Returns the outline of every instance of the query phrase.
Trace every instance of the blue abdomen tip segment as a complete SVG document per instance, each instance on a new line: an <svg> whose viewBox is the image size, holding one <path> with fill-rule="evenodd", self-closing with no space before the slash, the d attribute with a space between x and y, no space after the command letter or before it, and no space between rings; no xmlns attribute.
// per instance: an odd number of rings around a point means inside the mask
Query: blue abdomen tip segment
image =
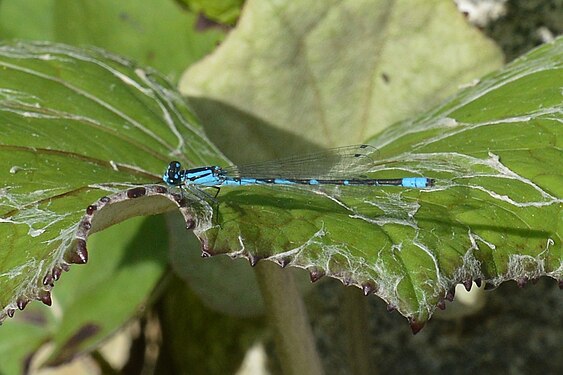
<svg viewBox="0 0 563 375"><path fill-rule="evenodd" d="M430 186L432 186L434 180L422 177L411 177L409 178L403 178L402 181L402 185L403 187L416 188L422 188Z"/></svg>
<svg viewBox="0 0 563 375"><path fill-rule="evenodd" d="M277 178L272 182L275 184L279 184L284 185L293 184L294 182L290 180L281 178Z"/></svg>

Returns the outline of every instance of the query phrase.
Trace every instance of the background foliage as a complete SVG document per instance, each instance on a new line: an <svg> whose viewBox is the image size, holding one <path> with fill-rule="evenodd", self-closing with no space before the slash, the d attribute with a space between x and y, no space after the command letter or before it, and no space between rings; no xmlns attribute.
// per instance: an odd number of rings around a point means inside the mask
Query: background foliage
<svg viewBox="0 0 563 375"><path fill-rule="evenodd" d="M434 106L466 83L500 66L500 55L495 46L467 24L451 5L444 2L384 1L347 2L335 1L324 4L301 1L283 7L270 2L248 1L240 21L217 51L186 71L180 85L214 143L233 161L240 162L336 145L363 142L391 124ZM131 220L94 236L88 243L92 255L88 267L75 267L58 282L52 297L56 309L42 309L34 302L3 327L0 336L8 341L0 355L3 371L15 373L45 340L55 343L46 363L57 364L93 348L134 316L144 316L140 324L145 335L154 319L144 311L155 304L165 343L157 366L184 367L185 352L173 348L198 347L204 349L200 358L190 349L202 372L232 371L242 358L241 354L257 332L248 326L261 327L262 320L247 320L261 312L261 301L249 266L218 257L198 263L196 241L181 230L174 217ZM445 172L438 160L433 160L429 172L442 171L444 179L455 179L453 202L462 202L457 209L440 211L440 216L477 225L484 220L506 223L503 210L520 206L508 236L519 237L518 246L533 250L532 258L544 249L529 245L532 240L545 247L545 232L529 237L529 232L545 226L545 209L538 208L561 195L560 191L545 189L560 186L560 174L535 173L538 165L558 165L556 128L561 85L540 71L550 69L536 51L540 69L521 61L524 71L515 69L488 78L424 117L402 123L373 139L384 158L403 153L412 145L435 136L423 151L456 150L474 159L444 159L459 168ZM225 33L218 28L200 30L202 18L166 1L119 2L99 1L94 5L76 1L16 2L0 2L0 29L4 38L30 38L100 46L154 67L175 81L186 66L214 49ZM27 155L14 164L12 149L2 157L4 182L19 178L52 183L35 200L55 195L77 181L88 184L157 180L168 154L181 153L199 142L179 147L164 136L160 152L149 157L122 147L109 147L109 140L75 143L60 137L65 122L59 122L57 130L51 130L52 144L74 145L78 154L105 153L103 166L83 168L83 158L74 164L46 159L39 171L26 170ZM328 342L323 335L330 330L325 323L336 315L325 310L314 322L320 345L332 348L324 360L325 368L350 368L379 356L361 350L362 337L350 337L354 345L339 341L337 331ZM40 117L72 113L73 108L89 108L78 102L65 102L66 93L52 92L53 85L29 81L35 96L13 98L12 93L3 90L4 120L28 110L37 96L59 107L56 113L35 112ZM114 107L157 129L166 122L153 102L140 100L134 91L124 94L93 92L103 98L117 98ZM508 158L509 166L544 189L544 196L520 179L521 191L488 180L487 173L498 175ZM46 204L39 209L62 213L76 207L69 223L100 195L99 187L62 207ZM328 309L343 291L326 282L311 295ZM482 211L472 205L470 199L489 199L493 191L497 201L505 195L517 202ZM197 151L202 164L226 160L204 141ZM108 127L121 126L114 111L94 111L88 115ZM105 86L99 73L85 70L86 64L75 67L82 73L62 75L61 82L91 74L97 82L86 90ZM195 331L202 316L209 316L208 307L239 318L214 315L209 330ZM344 293L346 318L369 308ZM517 120L511 133L491 121L508 113ZM329 365L345 347L355 348L350 363ZM43 220L22 228L26 234L48 226L46 216L34 214ZM186 109L187 130L199 137L199 125ZM508 108L493 105L506 94L515 97ZM553 226L560 220L560 205L550 206ZM532 314L538 324L527 333L542 331L543 314ZM515 82L482 94L488 83L496 85L500 81ZM481 196L467 195L473 185L486 187ZM168 86L155 74L147 87ZM178 100L173 94L162 91L158 101ZM475 173L478 184L454 178ZM192 288L166 271L168 263ZM418 369L433 365L417 355ZM439 130L427 126L440 118L455 120L439 122ZM472 131L456 136L455 124ZM526 90L530 87L556 88L551 92ZM175 335L174 327L181 327L191 335ZM491 244L491 238L481 235L472 239ZM496 147L509 144L521 154ZM20 138L19 144L31 147L30 138ZM468 236L463 230L449 232L453 236ZM559 263L556 251L547 266ZM528 350L531 362L542 355ZM21 194L40 191L28 185ZM436 130L444 131L451 137L440 139ZM174 295L185 295L185 303L178 303ZM502 164L495 164L494 155L501 153ZM119 173L114 173L110 160L118 163ZM126 169L133 164L147 174ZM35 282L41 282L43 272L35 272ZM14 203L25 206L25 194ZM147 85L140 74L131 78ZM170 249L168 256L154 247ZM17 248L36 248L26 242ZM522 211L536 220L522 219ZM56 176L48 171L63 167ZM204 353L215 352L211 362ZM413 343L415 352L425 345ZM553 148L547 154L543 149L546 144ZM135 360L134 346L129 366ZM358 322L371 325L365 317Z"/></svg>

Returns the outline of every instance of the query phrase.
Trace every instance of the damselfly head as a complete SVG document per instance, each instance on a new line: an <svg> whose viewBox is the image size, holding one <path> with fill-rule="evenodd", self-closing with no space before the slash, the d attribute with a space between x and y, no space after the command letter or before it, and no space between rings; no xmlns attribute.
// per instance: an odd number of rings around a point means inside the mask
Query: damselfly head
<svg viewBox="0 0 563 375"><path fill-rule="evenodd" d="M184 171L181 170L181 163L177 161L172 161L167 168L163 176L163 181L167 184L171 186L179 186L183 183L183 179Z"/></svg>

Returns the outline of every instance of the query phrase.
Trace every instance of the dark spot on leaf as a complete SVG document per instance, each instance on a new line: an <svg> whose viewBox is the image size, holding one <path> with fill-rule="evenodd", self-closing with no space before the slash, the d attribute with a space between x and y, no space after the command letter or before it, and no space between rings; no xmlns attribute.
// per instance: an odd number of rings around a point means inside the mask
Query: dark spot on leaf
<svg viewBox="0 0 563 375"><path fill-rule="evenodd" d="M446 294L445 299L451 302L452 301L454 300L455 294L455 286L448 290L448 292Z"/></svg>
<svg viewBox="0 0 563 375"><path fill-rule="evenodd" d="M371 294L376 292L377 288L375 284L373 282L369 281L362 284L362 290L364 295L367 296Z"/></svg>
<svg viewBox="0 0 563 375"><path fill-rule="evenodd" d="M254 267L257 263L258 261L262 259L262 257L257 256L253 255L249 255L248 258L251 266Z"/></svg>
<svg viewBox="0 0 563 375"><path fill-rule="evenodd" d="M471 279L463 281L463 284L467 292L469 292L471 289L473 283Z"/></svg>
<svg viewBox="0 0 563 375"><path fill-rule="evenodd" d="M205 243L203 243L201 248L202 250L202 257L210 257L214 255L216 255L216 253L209 249L209 246Z"/></svg>
<svg viewBox="0 0 563 375"><path fill-rule="evenodd" d="M385 83L389 83L390 79L389 75L385 73L381 73L381 77L382 79Z"/></svg>
<svg viewBox="0 0 563 375"><path fill-rule="evenodd" d="M39 293L38 298L42 303L43 303L48 306L51 306L52 304L51 294L49 291L43 290Z"/></svg>
<svg viewBox="0 0 563 375"><path fill-rule="evenodd" d="M26 298L21 297L17 299L16 304L19 310L23 310L27 305L30 301L30 300Z"/></svg>
<svg viewBox="0 0 563 375"><path fill-rule="evenodd" d="M157 185L159 186L155 186L154 191L155 189L155 192L160 194L164 194L168 191L167 190L165 187L161 186Z"/></svg>
<svg viewBox="0 0 563 375"><path fill-rule="evenodd" d="M45 275L42 282L44 284L42 285L47 285L54 286L54 279L52 275L52 273L49 273Z"/></svg>
<svg viewBox="0 0 563 375"><path fill-rule="evenodd" d="M480 278L476 278L474 281L477 286L478 287L480 288L482 284L482 279Z"/></svg>
<svg viewBox="0 0 563 375"><path fill-rule="evenodd" d="M209 18L207 18L205 14L199 12L195 27L196 31L200 32L209 30L210 29L216 29L224 31L227 31L231 28L227 26L217 22Z"/></svg>
<svg viewBox="0 0 563 375"><path fill-rule="evenodd" d="M325 276L325 272L323 270L315 268L310 268L309 270L310 274L310 278L311 282L315 282L318 281L321 277Z"/></svg>
<svg viewBox="0 0 563 375"><path fill-rule="evenodd" d="M106 196L102 197L98 200L101 202L106 203L110 201L110 198Z"/></svg>
<svg viewBox="0 0 563 375"><path fill-rule="evenodd" d="M291 261L292 260L288 257L284 257L277 260L278 264L283 268L287 267L287 265L289 265Z"/></svg>
<svg viewBox="0 0 563 375"><path fill-rule="evenodd" d="M408 320L409 320L409 324L414 335L415 334L416 334L424 327L425 323L417 320L415 318L409 317Z"/></svg>
<svg viewBox="0 0 563 375"><path fill-rule="evenodd" d="M87 263L88 258L88 254L86 246L86 241L83 239L77 239L77 244L75 250L68 252L65 258L66 261L73 264L83 264Z"/></svg>
<svg viewBox="0 0 563 375"><path fill-rule="evenodd" d="M442 299L438 301L437 306L440 310L445 310L446 308L446 306L445 299Z"/></svg>
<svg viewBox="0 0 563 375"><path fill-rule="evenodd" d="M132 199L141 197L145 195L146 195L146 188L142 187L136 187L138 188L129 189L127 192L127 197Z"/></svg>
<svg viewBox="0 0 563 375"><path fill-rule="evenodd" d="M90 230L91 228L91 223L87 220L83 220L80 225L80 226L86 230Z"/></svg>
<svg viewBox="0 0 563 375"><path fill-rule="evenodd" d="M86 212L88 215L92 215L97 209L97 205L91 205L87 207Z"/></svg>
<svg viewBox="0 0 563 375"><path fill-rule="evenodd" d="M62 273L62 269L60 267L56 266L55 266L52 271L52 273L51 273L54 280L59 280L60 277Z"/></svg>
<svg viewBox="0 0 563 375"><path fill-rule="evenodd" d="M13 317L15 313L15 309L7 309L6 311L7 315L11 318Z"/></svg>
<svg viewBox="0 0 563 375"><path fill-rule="evenodd" d="M181 207L185 207L186 205L186 199L182 196L179 194L174 194L173 197L177 204Z"/></svg>
<svg viewBox="0 0 563 375"><path fill-rule="evenodd" d="M192 230L195 226L195 221L193 220L190 219L186 220L186 229L188 230Z"/></svg>

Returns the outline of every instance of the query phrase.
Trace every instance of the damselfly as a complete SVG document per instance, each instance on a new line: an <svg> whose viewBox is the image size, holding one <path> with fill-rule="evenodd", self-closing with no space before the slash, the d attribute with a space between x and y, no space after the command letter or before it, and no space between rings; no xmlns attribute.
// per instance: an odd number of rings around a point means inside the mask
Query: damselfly
<svg viewBox="0 0 563 375"><path fill-rule="evenodd" d="M404 177L389 179L380 179L368 178L366 174L372 172L377 163L374 157L377 155L377 149L368 145L357 145L337 148L312 154L297 156L241 166L222 167L218 166L208 166L189 169L183 169L180 162L174 160L170 163L163 176L163 181L170 186L184 187L190 190L211 187L218 189L224 186L273 185L281 185L285 186L296 185L320 186L325 185L360 186L396 186L408 188L423 188L432 186L435 180L425 177Z"/></svg>

